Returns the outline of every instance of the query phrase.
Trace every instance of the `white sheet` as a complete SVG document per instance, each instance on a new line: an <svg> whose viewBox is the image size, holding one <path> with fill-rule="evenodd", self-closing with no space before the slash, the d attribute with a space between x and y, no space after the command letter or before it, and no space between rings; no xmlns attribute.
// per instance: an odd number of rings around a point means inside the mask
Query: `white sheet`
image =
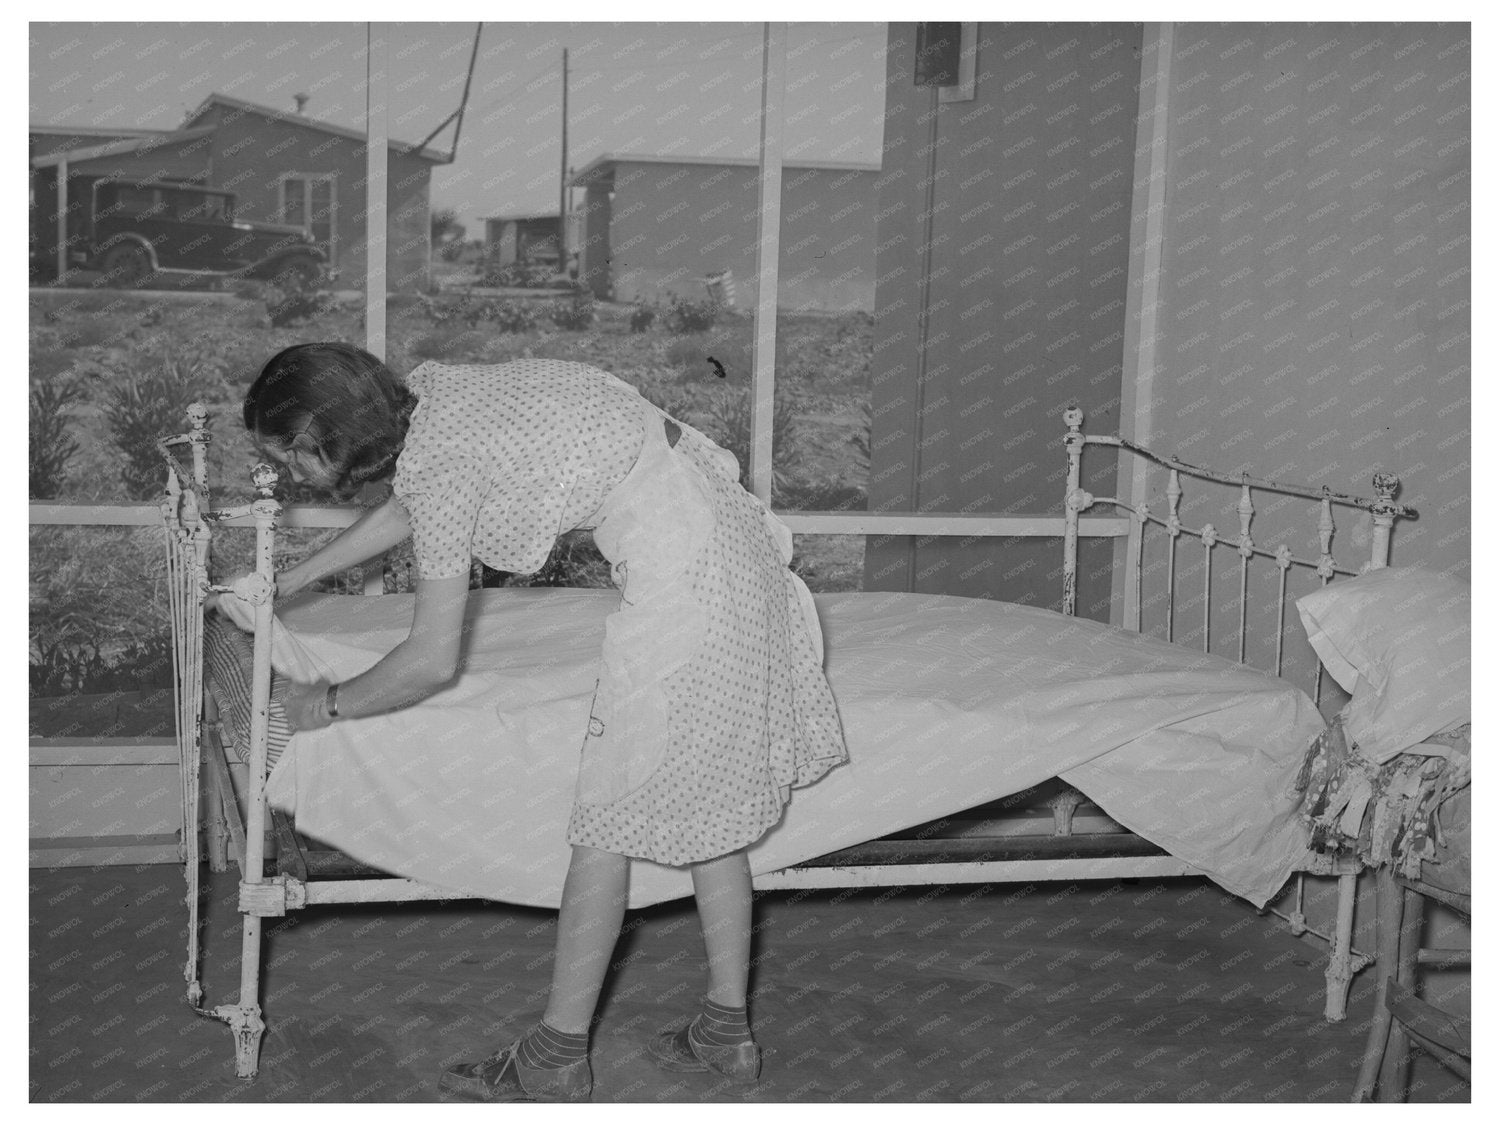
<svg viewBox="0 0 1500 1125"><path fill-rule="evenodd" d="M1310 699L1286 682L1204 654L1045 610L986 600L911 594L817 595L832 683L852 758L813 786L795 791L782 822L749 851L753 872L773 870L979 804L1058 776L1086 793L1114 818L1259 907L1309 855L1289 788L1307 746L1324 725ZM610 590L510 589L472 595L463 671L452 686L417 707L296 735L268 783L271 803L294 812L299 829L375 866L474 896L555 908L570 854L564 838L603 630L619 596ZM275 664L293 678L346 678L368 667L407 633L411 596L310 598L284 607L275 635ZM639 906L692 893L687 871L634 861L629 903Z"/></svg>

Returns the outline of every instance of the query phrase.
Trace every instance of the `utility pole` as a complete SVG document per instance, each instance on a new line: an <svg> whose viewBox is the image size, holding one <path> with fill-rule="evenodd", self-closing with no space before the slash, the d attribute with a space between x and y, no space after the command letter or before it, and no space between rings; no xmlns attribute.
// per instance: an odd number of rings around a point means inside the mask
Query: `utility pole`
<svg viewBox="0 0 1500 1125"><path fill-rule="evenodd" d="M565 46L562 53L561 150L559 196L558 255L558 273L565 274L568 268L567 217L568 144L567 139L568 115L568 51Z"/></svg>

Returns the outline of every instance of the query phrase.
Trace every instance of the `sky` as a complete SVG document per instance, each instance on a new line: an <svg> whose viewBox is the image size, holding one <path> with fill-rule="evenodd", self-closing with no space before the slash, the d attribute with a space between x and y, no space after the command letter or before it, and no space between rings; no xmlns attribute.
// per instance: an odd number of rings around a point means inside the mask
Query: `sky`
<svg viewBox="0 0 1500 1125"><path fill-rule="evenodd" d="M568 161L578 169L605 152L755 158L758 149L763 24L754 23L484 23L455 163L433 170L432 206L455 208L470 237L481 236L480 215L556 208L561 169L562 53L568 48ZM306 115L360 131L365 127L365 23L31 23L29 28L29 123L173 129L212 92L291 111L295 94L307 94ZM789 25L784 157L878 163L882 136L885 27L883 23L822 22ZM460 104L477 25L471 22L378 24L388 41L388 132L397 140L420 142ZM429 143L445 153L454 144L451 124Z"/></svg>

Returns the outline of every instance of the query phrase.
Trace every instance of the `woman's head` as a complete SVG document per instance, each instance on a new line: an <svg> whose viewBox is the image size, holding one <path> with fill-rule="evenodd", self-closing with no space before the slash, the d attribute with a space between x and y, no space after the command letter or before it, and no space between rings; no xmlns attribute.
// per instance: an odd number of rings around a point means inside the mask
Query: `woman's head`
<svg viewBox="0 0 1500 1125"><path fill-rule="evenodd" d="M349 494L368 481L381 479L392 471L403 444L415 397L382 362L361 348L332 342L297 345L279 352L268 361L246 395L242 418L257 444L273 458L291 468L294 476L339 494Z"/></svg>

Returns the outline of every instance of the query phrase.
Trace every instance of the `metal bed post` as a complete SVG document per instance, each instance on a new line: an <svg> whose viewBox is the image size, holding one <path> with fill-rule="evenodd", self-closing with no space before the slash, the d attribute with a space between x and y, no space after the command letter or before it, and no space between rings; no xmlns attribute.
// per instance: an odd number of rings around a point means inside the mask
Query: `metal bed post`
<svg viewBox="0 0 1500 1125"><path fill-rule="evenodd" d="M239 902L243 920L240 1003L217 1006L211 1014L229 1024L235 1039L237 1077L254 1078L264 1026L258 1001L262 917L285 914L284 888L268 883L264 875L266 807L265 797L271 681L271 636L273 616L275 530L282 511L272 492L278 474L268 463L256 465L252 477L258 496L248 507L256 528L256 570L236 584L234 593L255 606L254 656L251 691L250 760L248 765L246 825Z"/></svg>
<svg viewBox="0 0 1500 1125"><path fill-rule="evenodd" d="M1092 499L1080 489L1080 471L1081 457L1085 441L1081 429L1083 413L1077 406L1064 410L1064 420L1069 432L1063 437L1068 459L1067 482L1065 500L1064 568L1062 613L1073 616L1076 610L1077 547L1079 513L1093 503Z"/></svg>
<svg viewBox="0 0 1500 1125"><path fill-rule="evenodd" d="M1325 1017L1332 1022L1346 1017L1348 991L1354 974L1374 959L1354 952L1352 947L1359 864L1336 868L1339 885L1337 918L1332 951L1326 975L1328 984ZM1389 566L1390 535L1395 517L1404 510L1393 501L1399 486L1399 478L1387 471L1374 474L1372 483L1378 497L1370 507L1373 525L1370 558L1362 570L1366 573ZM1332 561L1329 550L1332 527L1330 505L1325 497L1320 528L1324 558L1319 563L1319 574L1323 575L1325 559L1328 571L1324 579L1325 585L1332 577ZM1298 873L1298 903L1300 908L1303 875Z"/></svg>
<svg viewBox="0 0 1500 1125"><path fill-rule="evenodd" d="M156 443L167 464L167 477L161 504L165 533L167 588L170 608L176 741L178 753L182 826L178 852L184 871L189 916L187 957L183 969L189 1003L197 1009L203 994L198 976L199 950L199 849L198 826L201 795L203 595L206 587L210 534L204 519L207 493L206 479L207 409L196 401L187 408L190 431ZM185 489L173 446L189 445L193 482Z"/></svg>

